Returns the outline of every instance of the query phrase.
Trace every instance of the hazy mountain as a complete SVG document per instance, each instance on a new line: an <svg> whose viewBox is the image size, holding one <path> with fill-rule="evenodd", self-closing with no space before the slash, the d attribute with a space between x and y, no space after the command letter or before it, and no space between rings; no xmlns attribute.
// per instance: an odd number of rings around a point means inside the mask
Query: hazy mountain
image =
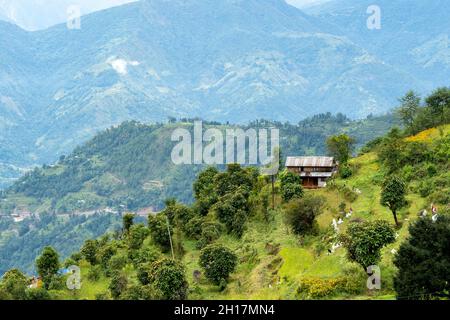
<svg viewBox="0 0 450 320"><path fill-rule="evenodd" d="M308 15L281 0L152 0L129 4L83 16L81 30L70 30L63 24L42 31L26 32L10 24L0 22L0 45L7 50L0 51L0 151L0 165L23 167L38 163L55 161L60 154L68 152L100 130L127 120L135 119L146 122L176 117L192 117L241 123L259 118L294 122L320 112L341 112L358 119L372 113L383 113L397 104L397 98L411 88L427 92L434 84L421 74L409 73L393 59L384 58L360 41L348 39L346 29L341 30L325 19ZM433 10L428 10L428 20L433 21ZM442 22L437 18L436 27Z"/></svg>
<svg viewBox="0 0 450 320"><path fill-rule="evenodd" d="M368 0L334 0L329 2L306 9L308 13L323 19L328 23L332 23L350 39L362 46L381 59L406 71L420 78L428 81L430 85L449 85L448 76L450 72L450 20L448 16L450 9L450 2L445 0L398 0L394 1L382 0L375 2ZM381 30L368 30L366 21L369 16L366 9L375 3L381 11Z"/></svg>

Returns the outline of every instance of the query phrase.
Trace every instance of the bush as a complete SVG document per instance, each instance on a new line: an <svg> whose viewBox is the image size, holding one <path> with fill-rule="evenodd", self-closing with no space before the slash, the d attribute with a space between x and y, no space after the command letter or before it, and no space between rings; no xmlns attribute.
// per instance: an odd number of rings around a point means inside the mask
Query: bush
<svg viewBox="0 0 450 320"><path fill-rule="evenodd" d="M339 288L343 281L342 279L332 279L310 278L304 278L300 280L300 284L297 289L297 293L299 294L301 299L320 299L331 295L335 293Z"/></svg>
<svg viewBox="0 0 450 320"><path fill-rule="evenodd" d="M111 281L109 285L109 289L111 293L112 298L114 299L118 299L127 289L128 285L128 281L127 277L124 273L120 272L114 272L111 278Z"/></svg>
<svg viewBox="0 0 450 320"><path fill-rule="evenodd" d="M311 196L311 195L301 199L295 199L288 203L285 208L285 223L291 227L295 234L300 235L304 235L313 231L314 230L316 221L315 222L316 217L320 214L324 206L325 200L322 196Z"/></svg>
<svg viewBox="0 0 450 320"><path fill-rule="evenodd" d="M225 247L218 245L210 245L203 249L200 256L199 265L204 269L206 277L215 285L220 285L223 281L227 281L230 274L235 270L237 263L237 256L229 249Z"/></svg>
<svg viewBox="0 0 450 320"><path fill-rule="evenodd" d="M89 271L87 276L90 281L95 282L99 280L101 276L101 267L99 266L92 266Z"/></svg>
<svg viewBox="0 0 450 320"><path fill-rule="evenodd" d="M152 264L150 268L149 281L155 290L155 294L158 298L166 300L183 300L187 298L188 284L186 280L184 267L178 262L170 259L162 259Z"/></svg>
<svg viewBox="0 0 450 320"><path fill-rule="evenodd" d="M280 182L281 194L284 201L287 202L295 198L301 198L304 193L302 186L302 181L300 176L287 170L285 170L279 174Z"/></svg>
<svg viewBox="0 0 450 320"><path fill-rule="evenodd" d="M339 175L342 179L346 179L352 176L353 175L353 171L349 165L348 164L344 164L339 167Z"/></svg>
<svg viewBox="0 0 450 320"><path fill-rule="evenodd" d="M159 246L164 253L170 250L170 240L168 231L167 216L161 213L154 216L149 214L148 221L148 226L153 242ZM173 234L173 229L171 224L169 228L171 234Z"/></svg>

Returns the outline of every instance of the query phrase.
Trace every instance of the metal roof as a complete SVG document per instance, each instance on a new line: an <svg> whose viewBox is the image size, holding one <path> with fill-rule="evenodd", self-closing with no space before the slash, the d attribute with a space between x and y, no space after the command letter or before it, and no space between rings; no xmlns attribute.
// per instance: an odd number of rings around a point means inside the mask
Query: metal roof
<svg viewBox="0 0 450 320"><path fill-rule="evenodd" d="M305 172L301 172L300 175L302 177L312 177L327 178L332 177L333 173L334 172L313 172L309 173Z"/></svg>
<svg viewBox="0 0 450 320"><path fill-rule="evenodd" d="M288 157L286 161L286 167L333 167L335 166L334 159L333 157L312 156L310 157Z"/></svg>

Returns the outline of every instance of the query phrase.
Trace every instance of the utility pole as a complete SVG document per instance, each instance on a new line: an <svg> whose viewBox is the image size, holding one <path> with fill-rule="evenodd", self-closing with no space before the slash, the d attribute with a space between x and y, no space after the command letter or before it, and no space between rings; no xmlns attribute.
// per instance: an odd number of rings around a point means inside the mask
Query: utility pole
<svg viewBox="0 0 450 320"><path fill-rule="evenodd" d="M167 227L168 233L171 249L172 256L173 260L175 260L173 244L172 243L172 239L170 231L170 224L168 216L166 216L167 223Z"/></svg>
<svg viewBox="0 0 450 320"><path fill-rule="evenodd" d="M275 175L273 175L271 176L272 188L272 210L275 210L275 196L274 189L275 179Z"/></svg>

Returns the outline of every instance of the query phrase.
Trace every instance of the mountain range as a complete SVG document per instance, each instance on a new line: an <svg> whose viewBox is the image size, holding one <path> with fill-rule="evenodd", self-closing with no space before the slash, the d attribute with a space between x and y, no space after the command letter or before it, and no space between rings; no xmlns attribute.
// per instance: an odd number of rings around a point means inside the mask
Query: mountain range
<svg viewBox="0 0 450 320"><path fill-rule="evenodd" d="M427 6L423 0L389 2L380 0L381 7L386 9L386 29L366 30L366 1L332 1L308 8L306 13L280 0L152 0L133 3L82 16L81 29L68 29L65 23L37 32L27 32L8 22L0 22L0 180L0 184L8 185L27 168L36 164L52 162L103 129L133 119L145 122L164 121L169 117L197 117L224 122L242 123L260 118L295 122L321 112L341 112L352 118L362 118L373 113L383 113L396 106L398 98L411 88L424 93L446 82L445 75L448 70L448 43L449 23L444 14L450 7L448 1L439 1Z"/></svg>

